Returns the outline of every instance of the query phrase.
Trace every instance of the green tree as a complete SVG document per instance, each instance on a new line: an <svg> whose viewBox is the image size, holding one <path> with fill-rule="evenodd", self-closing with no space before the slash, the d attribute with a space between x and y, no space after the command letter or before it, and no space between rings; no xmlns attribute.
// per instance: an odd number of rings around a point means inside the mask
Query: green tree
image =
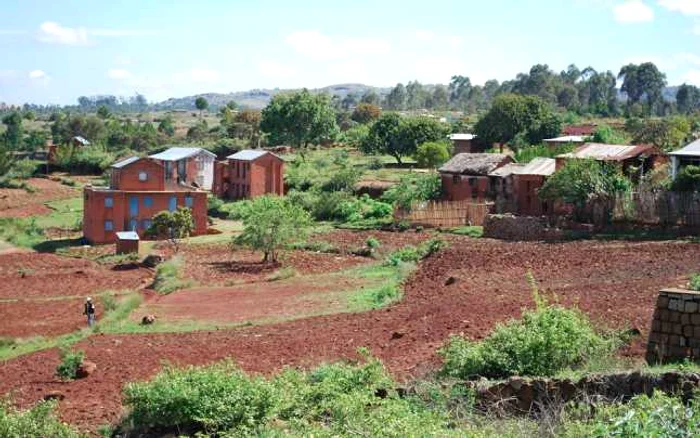
<svg viewBox="0 0 700 438"><path fill-rule="evenodd" d="M698 87L691 85L684 84L679 87L676 95L676 99L678 111L684 114L688 114L700 110L700 90Z"/></svg>
<svg viewBox="0 0 700 438"><path fill-rule="evenodd" d="M355 109L352 114L351 119L357 123L366 124L372 122L380 117L381 113L381 109L377 106L373 104L369 103L360 103Z"/></svg>
<svg viewBox="0 0 700 438"><path fill-rule="evenodd" d="M162 119L159 123L158 127L158 131L170 137L174 136L175 132L174 120L173 120L172 116L168 115Z"/></svg>
<svg viewBox="0 0 700 438"><path fill-rule="evenodd" d="M653 63L648 62L637 65L631 64L622 67L618 75L618 79L623 81L620 90L628 95L628 112L634 104L641 103L642 99L645 95L648 103L644 113L651 114L658 105L662 103L662 93L663 89L666 85L666 78L665 74L661 73Z"/></svg>
<svg viewBox="0 0 700 438"><path fill-rule="evenodd" d="M539 144L544 139L558 136L561 130L561 122L559 118L554 112L551 106L536 96L524 96L512 94L502 94L495 98L491 108L476 124L474 131L482 140L488 143L509 143L519 134L525 138L530 144Z"/></svg>
<svg viewBox="0 0 700 438"><path fill-rule="evenodd" d="M386 106L388 109L400 111L405 109L407 96L406 89L403 84L399 83L389 92L386 98Z"/></svg>
<svg viewBox="0 0 700 438"><path fill-rule="evenodd" d="M449 102L453 108L462 110L466 108L472 87L470 79L465 76L457 75L452 77L449 86Z"/></svg>
<svg viewBox="0 0 700 438"><path fill-rule="evenodd" d="M379 97L375 91L371 89L366 91L363 95L360 100L360 103L368 104L376 106L378 106L380 102L380 98Z"/></svg>
<svg viewBox="0 0 700 438"><path fill-rule="evenodd" d="M151 235L160 238L166 238L172 245L176 254L179 250L180 240L189 237L194 229L194 221L191 209L184 207L180 207L172 212L166 211L162 211L158 213L153 217L151 226L147 232Z"/></svg>
<svg viewBox="0 0 700 438"><path fill-rule="evenodd" d="M424 117L404 118L395 113L388 113L382 115L371 127L369 133L361 145L361 150L366 153L380 153L392 155L400 165L403 157L415 154L418 145L426 142L443 140L449 128L432 119Z"/></svg>
<svg viewBox="0 0 700 438"><path fill-rule="evenodd" d="M406 87L407 99L407 107L412 110L424 108L426 103L427 97L427 93L425 89L422 84L417 81L413 81L408 83Z"/></svg>
<svg viewBox="0 0 700 438"><path fill-rule="evenodd" d="M602 125L597 127L591 140L596 143L609 144L627 144L628 142L624 135L611 127L607 125Z"/></svg>
<svg viewBox="0 0 700 438"><path fill-rule="evenodd" d="M107 106L103 105L102 105L98 108L97 112L97 116L101 118L102 119L107 119L111 117L111 114Z"/></svg>
<svg viewBox="0 0 700 438"><path fill-rule="evenodd" d="M591 160L572 159L568 161L564 167L548 178L539 193L540 198L551 201L556 201L560 200L580 208L584 206L589 199L613 197L618 192L630 191L631 182L613 165Z"/></svg>
<svg viewBox="0 0 700 438"><path fill-rule="evenodd" d="M206 98L200 96L195 99L195 107L199 110L200 114L200 120L202 117L204 109L205 111L209 106L209 104Z"/></svg>
<svg viewBox="0 0 700 438"><path fill-rule="evenodd" d="M23 117L25 120L32 121L36 119L36 114L34 111L28 110L23 113Z"/></svg>
<svg viewBox="0 0 700 438"><path fill-rule="evenodd" d="M269 104L262 111L260 127L263 132L267 133L270 144L275 145L288 144L298 149L303 159L306 148L313 143L317 144L335 139L338 131L334 112L330 105L330 99L327 95L313 94L305 89L299 92L287 94L279 94L273 97Z"/></svg>
<svg viewBox="0 0 700 438"><path fill-rule="evenodd" d="M2 122L6 127L6 131L3 135L3 139L6 146L13 150L17 150L21 148L23 139L22 117L20 113L16 111L13 111L3 117Z"/></svg>
<svg viewBox="0 0 700 438"><path fill-rule="evenodd" d="M439 141L437 142L427 142L418 146L415 157L419 166L426 168L434 168L441 165L450 159L452 152L452 147L451 143L443 141Z"/></svg>
<svg viewBox="0 0 700 438"><path fill-rule="evenodd" d="M275 196L262 196L253 199L242 213L243 224L244 228L241 234L234 238L234 243L260 251L264 253L263 263L270 262L275 264L278 260L278 254L280 250L293 241L298 240L303 240L306 236L311 223L311 219L308 213L301 207L293 204L283 198Z"/></svg>
<svg viewBox="0 0 700 438"><path fill-rule="evenodd" d="M700 166L688 165L682 168L678 173L675 180L673 182L671 187L673 191L688 192L700 191Z"/></svg>
<svg viewBox="0 0 700 438"><path fill-rule="evenodd" d="M688 119L682 116L675 116L670 118L658 119L650 119L639 121L632 130L634 144L652 144L665 152L669 152L684 146L692 139L692 127Z"/></svg>
<svg viewBox="0 0 700 438"><path fill-rule="evenodd" d="M0 181L3 181L12 168L14 163L13 157L8 147L1 142L0 143Z"/></svg>
<svg viewBox="0 0 700 438"><path fill-rule="evenodd" d="M446 87L438 84L434 88L432 94L429 99L430 103L430 107L437 110L443 110L447 109L449 101L449 96L448 91Z"/></svg>

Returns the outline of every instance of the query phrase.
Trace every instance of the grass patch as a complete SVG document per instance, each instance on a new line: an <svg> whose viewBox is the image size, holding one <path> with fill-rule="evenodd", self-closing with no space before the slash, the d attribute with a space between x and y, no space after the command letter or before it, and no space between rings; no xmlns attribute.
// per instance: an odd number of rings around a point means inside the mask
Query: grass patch
<svg viewBox="0 0 700 438"><path fill-rule="evenodd" d="M409 245L404 247L389 254L386 259L385 264L392 266L397 266L403 263L416 263L423 259L428 257L446 247L447 244L443 241L439 239L431 239L418 246Z"/></svg>
<svg viewBox="0 0 700 438"><path fill-rule="evenodd" d="M73 351L63 347L60 352L60 357L61 361L56 369L56 376L65 381L74 380L77 376L78 369L82 363L85 355L84 351Z"/></svg>
<svg viewBox="0 0 700 438"><path fill-rule="evenodd" d="M41 437L64 438L87 438L87 435L83 434L60 420L57 415L57 403L52 401L42 402L27 410L21 410L14 408L7 400L0 403L0 436L9 438L22 437Z"/></svg>
<svg viewBox="0 0 700 438"><path fill-rule="evenodd" d="M315 252L322 253L336 254L340 253L339 248L333 244L329 242L323 241L313 241L309 242L295 242L288 245L287 249L294 250L298 250Z"/></svg>
<svg viewBox="0 0 700 438"><path fill-rule="evenodd" d="M45 205L54 211L50 214L36 217L37 226L41 228L58 228L76 231L82 229L83 199L80 197L68 199L48 202Z"/></svg>
<svg viewBox="0 0 700 438"><path fill-rule="evenodd" d="M689 283L689 288L694 291L700 291L700 273L698 273L691 276Z"/></svg>
<svg viewBox="0 0 700 438"><path fill-rule="evenodd" d="M291 267L285 267L274 272L265 278L266 280L271 282L274 281L279 281L288 279L294 277L298 275L297 271Z"/></svg>
<svg viewBox="0 0 700 438"><path fill-rule="evenodd" d="M348 298L348 307L350 312L357 312L381 308L398 301L402 298L402 293L401 286L403 282L415 269L415 265L410 263L401 263L396 265L376 264L366 267L356 268L353 273L356 278L364 280L367 284L362 288L347 294Z"/></svg>
<svg viewBox="0 0 700 438"><path fill-rule="evenodd" d="M462 227L457 227L445 229L440 230L441 232L451 234L470 237L475 238L479 238L483 237L483 226L460 226Z"/></svg>
<svg viewBox="0 0 700 438"><path fill-rule="evenodd" d="M178 255L165 262L164 262L157 266L155 279L152 288L161 294L166 295L181 289L192 287L194 283L190 280L182 280L182 273L183 257Z"/></svg>

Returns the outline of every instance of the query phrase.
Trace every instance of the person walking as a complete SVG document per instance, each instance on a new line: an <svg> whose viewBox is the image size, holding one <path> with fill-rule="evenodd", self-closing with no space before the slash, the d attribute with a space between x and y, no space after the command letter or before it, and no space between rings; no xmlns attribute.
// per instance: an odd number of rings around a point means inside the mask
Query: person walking
<svg viewBox="0 0 700 438"><path fill-rule="evenodd" d="M88 326L93 326L95 322L95 307L91 299L91 297L87 297L84 307L84 313L87 317Z"/></svg>

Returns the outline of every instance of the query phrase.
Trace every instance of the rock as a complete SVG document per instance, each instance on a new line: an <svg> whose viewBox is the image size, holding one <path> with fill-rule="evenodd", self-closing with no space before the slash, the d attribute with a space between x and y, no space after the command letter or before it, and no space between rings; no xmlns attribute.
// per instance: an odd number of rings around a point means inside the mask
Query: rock
<svg viewBox="0 0 700 438"><path fill-rule="evenodd" d="M78 368L76 374L76 378L85 378L89 376L94 373L97 369L97 365L93 362L84 360Z"/></svg>
<svg viewBox="0 0 700 438"><path fill-rule="evenodd" d="M62 400L66 397L65 396L62 392L57 390L52 390L54 391L50 391L44 395L43 399L47 401L52 400Z"/></svg>
<svg viewBox="0 0 700 438"><path fill-rule="evenodd" d="M444 282L445 286L449 286L453 284L457 283L458 279L452 276L451 276Z"/></svg>
<svg viewBox="0 0 700 438"><path fill-rule="evenodd" d="M154 268L163 262L164 260L163 256L155 254L150 254L152 255L149 255L143 260L142 265L149 268Z"/></svg>
<svg viewBox="0 0 700 438"><path fill-rule="evenodd" d="M147 315L145 315L142 319L141 324L144 325L149 325L153 324L156 320L156 316L151 314Z"/></svg>
<svg viewBox="0 0 700 438"><path fill-rule="evenodd" d="M391 338L393 340L400 339L406 334L403 332L395 331L394 333L393 331Z"/></svg>

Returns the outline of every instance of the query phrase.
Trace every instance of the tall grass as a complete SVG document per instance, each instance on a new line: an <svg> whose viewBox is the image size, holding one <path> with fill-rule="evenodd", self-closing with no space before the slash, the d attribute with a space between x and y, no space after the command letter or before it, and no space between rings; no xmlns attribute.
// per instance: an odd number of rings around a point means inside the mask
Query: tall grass
<svg viewBox="0 0 700 438"><path fill-rule="evenodd" d="M182 279L182 269L184 261L182 256L178 255L163 263L157 266L155 279L153 285L152 284L153 289L162 294L166 295L178 290L190 287L193 285L193 281Z"/></svg>

